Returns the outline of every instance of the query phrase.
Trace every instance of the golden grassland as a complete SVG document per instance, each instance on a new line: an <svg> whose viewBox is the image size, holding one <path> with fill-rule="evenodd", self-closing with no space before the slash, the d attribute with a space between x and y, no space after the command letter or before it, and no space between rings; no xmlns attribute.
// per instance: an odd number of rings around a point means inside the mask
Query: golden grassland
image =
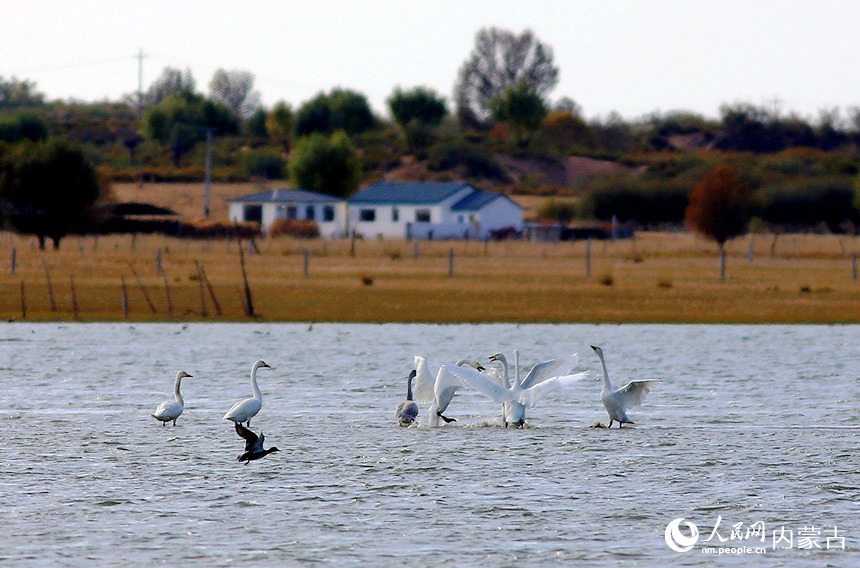
<svg viewBox="0 0 860 568"><path fill-rule="evenodd" d="M527 322L599 322L860 323L860 282L853 280L852 256L860 252L860 242L855 238L819 235L783 235L776 240L766 235L744 237L728 244L727 280L720 280L716 245L688 233L640 233L632 240L554 243L441 241L404 242L357 240L353 258L350 241L257 239L258 252L244 255L256 317L245 315L237 241L183 240L154 235L65 238L59 251L38 251L35 238L0 232L0 318L31 321L122 321L126 316L123 309L123 279L125 284L129 321ZM212 292L198 276L197 262L203 267ZM160 251L164 275L157 273L156 259ZM453 275L449 276L449 251L453 251ZM55 302L52 308L47 273ZM748 259L751 242L755 258ZM591 271L587 274L587 246ZM308 272L303 269L307 250Z"/></svg>

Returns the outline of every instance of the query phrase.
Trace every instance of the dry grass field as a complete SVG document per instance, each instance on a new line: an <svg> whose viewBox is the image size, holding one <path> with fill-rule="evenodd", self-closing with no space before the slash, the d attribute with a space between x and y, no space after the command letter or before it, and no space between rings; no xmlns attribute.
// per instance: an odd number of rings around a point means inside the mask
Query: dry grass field
<svg viewBox="0 0 860 568"><path fill-rule="evenodd" d="M860 253L860 241L845 236L784 235L776 241L765 235L742 238L730 243L726 281L719 281L716 245L686 233L641 233L631 240L560 243L439 241L431 242L356 241L352 257L350 241L258 239L258 251L245 257L256 321L434 322L860 322L860 284L852 275L852 256ZM237 241L195 241L156 236L67 237L59 251L38 251L35 238L0 232L0 317L11 320L154 321L247 321ZM449 275L449 251L453 251L453 275ZM590 275L587 271L586 248L590 246ZM309 252L307 276L304 269L305 249ZM160 251L163 273L156 271ZM199 278L198 262L207 278ZM123 280L127 309L123 310ZM755 254L750 262L750 242Z"/></svg>

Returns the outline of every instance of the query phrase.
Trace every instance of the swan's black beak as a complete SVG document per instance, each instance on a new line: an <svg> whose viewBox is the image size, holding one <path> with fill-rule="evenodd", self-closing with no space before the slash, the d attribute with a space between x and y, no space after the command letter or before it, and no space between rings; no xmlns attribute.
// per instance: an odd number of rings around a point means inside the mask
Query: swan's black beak
<svg viewBox="0 0 860 568"><path fill-rule="evenodd" d="M595 351L599 350L600 348L597 346L593 345L589 346Z"/></svg>
<svg viewBox="0 0 860 568"><path fill-rule="evenodd" d="M482 372L487 369L480 364L478 364L476 368L479 372Z"/></svg>

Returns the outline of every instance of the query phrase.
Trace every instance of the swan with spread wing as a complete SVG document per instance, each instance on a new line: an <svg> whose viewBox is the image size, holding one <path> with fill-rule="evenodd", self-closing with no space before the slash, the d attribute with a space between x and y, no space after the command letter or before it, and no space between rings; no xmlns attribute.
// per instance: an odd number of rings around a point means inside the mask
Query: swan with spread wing
<svg viewBox="0 0 860 568"><path fill-rule="evenodd" d="M640 406L644 396L663 382L656 380L634 380L621 387L612 382L609 377L602 349L598 346L591 346L601 360L603 371L603 387L601 393L601 400L610 418L609 427L611 428L613 421L617 421L620 429L624 423L634 424L625 413L628 408Z"/></svg>
<svg viewBox="0 0 860 568"><path fill-rule="evenodd" d="M497 353L491 356L489 360L501 362L504 369L503 382L498 382L490 377L471 368L443 365L447 371L494 401L504 405L504 426L512 425L521 428L525 423L525 408L533 407L541 398L561 388L588 377L589 372L581 372L573 374L567 374L577 363L576 355L549 360L535 365L524 378L520 379L519 352L515 349L514 356L515 376L513 382L509 382L509 374L507 361L503 354Z"/></svg>

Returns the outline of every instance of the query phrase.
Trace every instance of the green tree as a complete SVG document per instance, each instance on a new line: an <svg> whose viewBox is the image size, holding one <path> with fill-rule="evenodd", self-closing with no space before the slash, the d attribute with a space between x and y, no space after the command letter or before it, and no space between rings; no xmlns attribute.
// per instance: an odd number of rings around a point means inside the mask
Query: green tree
<svg viewBox="0 0 860 568"><path fill-rule="evenodd" d="M238 120L223 104L208 99L198 94L184 91L179 94L170 96L158 105L146 110L143 120L143 132L145 138L169 145L173 153L174 164L179 167L182 156L198 142L205 138L204 128L214 128L219 135L236 134L238 130Z"/></svg>
<svg viewBox="0 0 860 568"><path fill-rule="evenodd" d="M268 139L269 135L266 123L267 113L263 108L259 108L255 113L250 116L245 122L245 126L244 130L249 137L261 139Z"/></svg>
<svg viewBox="0 0 860 568"><path fill-rule="evenodd" d="M360 162L352 143L344 131L337 131L329 138L317 132L299 140L289 163L289 173L293 184L297 187L338 197L349 197L359 186L361 171Z"/></svg>
<svg viewBox="0 0 860 568"><path fill-rule="evenodd" d="M490 102L506 90L524 81L539 95L544 96L556 86L559 72L553 61L553 51L549 46L539 41L529 29L518 35L495 27L478 31L475 40L475 47L469 57L460 69L455 87L454 96L458 116L462 124L480 126L486 124L490 114Z"/></svg>
<svg viewBox="0 0 860 568"><path fill-rule="evenodd" d="M751 214L752 202L752 193L748 185L742 181L732 166L721 165L707 175L698 183L690 194L684 220L688 227L717 242L720 250L720 278L725 279L725 242L746 232Z"/></svg>
<svg viewBox="0 0 860 568"><path fill-rule="evenodd" d="M36 84L28 80L19 80L14 77L6 79L0 75L0 112L4 112L23 107L28 107L41 106L44 102L44 95L36 91Z"/></svg>
<svg viewBox="0 0 860 568"><path fill-rule="evenodd" d="M426 147L432 140L432 129L439 125L448 112L443 98L438 95L434 90L422 87L417 87L405 92L397 86L387 101L391 114L404 133L408 146L413 149Z"/></svg>
<svg viewBox="0 0 860 568"><path fill-rule="evenodd" d="M290 105L284 101L280 101L273 106L272 110L267 113L266 118L265 125L271 141L285 147L283 148L288 150L293 128L294 118L292 109Z"/></svg>
<svg viewBox="0 0 860 568"><path fill-rule="evenodd" d="M0 140L8 142L17 142L23 140L37 141L46 139L50 133L47 125L41 117L31 112L24 111L20 111L13 114L4 116L0 116Z"/></svg>
<svg viewBox="0 0 860 568"><path fill-rule="evenodd" d="M489 110L494 121L506 124L511 128L518 144L522 147L526 146L531 136L540 125L547 113L547 106L540 94L527 82L521 81L517 85L508 88L489 102Z"/></svg>
<svg viewBox="0 0 860 568"><path fill-rule="evenodd" d="M54 249L58 249L62 237L69 233L85 212L105 192L94 167L85 157L81 149L65 139L54 138L41 142L26 142L0 149L0 206L5 224L19 233L34 234L38 237L40 249L45 249L45 238L52 238Z"/></svg>
<svg viewBox="0 0 860 568"><path fill-rule="evenodd" d="M364 132L375 126L376 122L366 98L363 94L348 89L334 88L328 94L320 93L315 97L301 105L296 113L295 126L297 136L303 136L316 132L324 134L330 134L337 130L342 130L351 135Z"/></svg>

